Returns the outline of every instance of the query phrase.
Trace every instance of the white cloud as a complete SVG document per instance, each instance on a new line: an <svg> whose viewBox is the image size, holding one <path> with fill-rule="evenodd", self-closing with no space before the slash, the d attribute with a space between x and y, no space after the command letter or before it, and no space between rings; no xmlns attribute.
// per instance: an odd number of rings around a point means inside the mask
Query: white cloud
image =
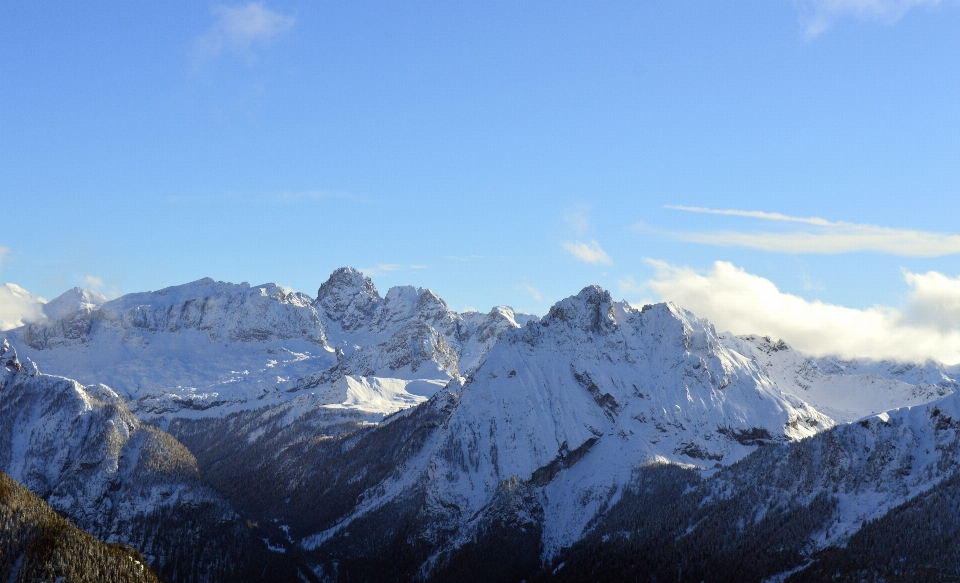
<svg viewBox="0 0 960 583"><path fill-rule="evenodd" d="M369 277L373 277L380 276L402 269L402 266L398 264L379 264L375 267L369 268L360 268L359 271Z"/></svg>
<svg viewBox="0 0 960 583"><path fill-rule="evenodd" d="M921 361L931 358L950 364L960 362L960 278L951 278L935 272L916 274L905 272L904 277L911 289L905 307L874 306L866 309L857 309L810 300L780 291L773 282L719 260L707 274L650 260L656 270L655 277L646 283L664 299L674 302L711 321L719 331L730 331L736 334L756 333L782 339L801 351L815 356L838 355L847 358L859 357Z"/></svg>
<svg viewBox="0 0 960 583"><path fill-rule="evenodd" d="M592 240L588 244L580 241L564 242L561 246L579 260L589 263L594 264L612 265L613 262L609 255L601 248L597 242Z"/></svg>
<svg viewBox="0 0 960 583"><path fill-rule="evenodd" d="M909 10L919 7L933 7L939 5L941 0L795 0L795 4L800 11L802 20L808 37L814 37L829 29L833 24L842 18L850 16L863 20L877 20L892 24L904 16Z"/></svg>
<svg viewBox="0 0 960 583"><path fill-rule="evenodd" d="M219 56L223 51L243 52L266 43L292 27L296 22L294 18L282 15L265 7L263 3L250 2L244 5L228 6L222 5L213 7L211 10L215 18L213 26L196 40L194 48L195 58L201 64Z"/></svg>
<svg viewBox="0 0 960 583"><path fill-rule="evenodd" d="M543 296L541 292L537 289L525 282L524 281L523 287L531 296L534 300L539 301L543 301Z"/></svg>
<svg viewBox="0 0 960 583"><path fill-rule="evenodd" d="M582 235L592 228L592 224L589 217L589 209L583 209L567 213L564 217L564 221L571 226L571 227L577 235Z"/></svg>
<svg viewBox="0 0 960 583"><path fill-rule="evenodd" d="M951 278L937 272L930 272L923 274L912 273L905 271L904 278L913 290L910 297L910 301L904 313L905 320L916 326L935 328L942 334L948 334L952 330L960 330L960 278Z"/></svg>
<svg viewBox="0 0 960 583"><path fill-rule="evenodd" d="M797 217L759 211L719 210L694 207L668 206L667 208L689 212L748 217L770 221L802 223L813 226L816 230L788 232L749 232L731 231L709 232L674 232L668 234L678 240L711 245L744 247L773 252L827 254L872 251L902 256L921 257L933 257L960 253L960 236L954 235L843 222L834 222L815 217Z"/></svg>
<svg viewBox="0 0 960 583"><path fill-rule="evenodd" d="M0 331L12 329L43 318L42 305L47 302L44 298L33 295L16 285L8 283L0 285Z"/></svg>
<svg viewBox="0 0 960 583"><path fill-rule="evenodd" d="M89 288L94 290L98 290L104 286L103 279L97 276L89 275L84 278L84 282Z"/></svg>
<svg viewBox="0 0 960 583"><path fill-rule="evenodd" d="M747 217L775 221L794 222L803 223L820 226L833 226L842 225L845 223L834 223L818 217L794 217L775 212L751 211L728 209L723 210L719 209L673 205L664 205L664 208L696 213Z"/></svg>
<svg viewBox="0 0 960 583"><path fill-rule="evenodd" d="M46 299L31 294L22 288L12 283L0 284L0 331L12 329L43 318L42 306L46 303ZM2 266L5 258L10 252L9 247L0 247L0 266Z"/></svg>

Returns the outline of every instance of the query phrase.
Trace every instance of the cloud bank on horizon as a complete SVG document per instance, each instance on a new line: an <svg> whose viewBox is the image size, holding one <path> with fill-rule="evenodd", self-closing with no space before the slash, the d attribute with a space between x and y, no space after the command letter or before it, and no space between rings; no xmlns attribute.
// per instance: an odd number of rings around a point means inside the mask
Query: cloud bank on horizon
<svg viewBox="0 0 960 583"><path fill-rule="evenodd" d="M920 273L904 272L904 278L911 290L903 307L875 306L865 309L856 309L807 299L783 292L771 281L724 261L717 261L709 271L702 273L690 268L674 266L662 261L647 260L655 269L655 277L646 283L663 299L676 303L711 322L718 330L741 334L760 334L782 339L799 351L815 356L839 356L845 358L890 359L921 362L933 358L947 364L960 364L960 277L952 278L936 272Z"/></svg>

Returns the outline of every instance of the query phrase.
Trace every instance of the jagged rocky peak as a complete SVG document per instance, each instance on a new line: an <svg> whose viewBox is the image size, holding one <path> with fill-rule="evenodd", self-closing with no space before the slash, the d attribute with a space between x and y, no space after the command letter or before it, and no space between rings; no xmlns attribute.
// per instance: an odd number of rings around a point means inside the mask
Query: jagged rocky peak
<svg viewBox="0 0 960 583"><path fill-rule="evenodd" d="M422 320L440 328L445 335L455 334L454 325L458 316L449 310L446 303L431 290L412 286L397 286L390 288L373 315L371 322L372 329L381 332L413 319Z"/></svg>
<svg viewBox="0 0 960 583"><path fill-rule="evenodd" d="M43 306L43 312L52 321L79 311L89 312L97 308L108 301L105 296L95 291L78 287L74 287Z"/></svg>
<svg viewBox="0 0 960 583"><path fill-rule="evenodd" d="M418 313L427 318L433 318L442 316L447 314L449 310L446 302L431 290L426 289L421 292L417 301L416 309Z"/></svg>
<svg viewBox="0 0 960 583"><path fill-rule="evenodd" d="M451 377L456 376L458 371L458 361L456 352L448 345L444 336L420 320L414 320L403 326L385 345L385 351L390 360L390 368L394 371L408 366L414 372L425 363L433 362L440 369L446 372Z"/></svg>
<svg viewBox="0 0 960 583"><path fill-rule="evenodd" d="M7 339L4 339L0 347L0 365L19 368L19 363L16 352L12 347Z"/></svg>
<svg viewBox="0 0 960 583"><path fill-rule="evenodd" d="M329 322L339 325L340 330L351 337L350 342L357 342L357 334L372 333L379 338L393 333L406 323L415 319L425 321L436 328L455 344L459 343L457 326L460 316L449 309L445 301L431 290L413 286L396 286L389 289L385 296L381 297L370 278L353 268L345 267L336 270L320 288L315 304L323 313Z"/></svg>
<svg viewBox="0 0 960 583"><path fill-rule="evenodd" d="M593 285L585 287L579 294L560 301L555 304L540 322L545 326L561 322L581 331L599 333L612 331L617 326L614 302L609 292L598 286Z"/></svg>
<svg viewBox="0 0 960 583"><path fill-rule="evenodd" d="M740 336L741 339L750 343L757 347L759 349L769 354L770 353L782 351L791 351L793 350L785 341L781 339L775 342L770 336L761 336L752 334L750 335Z"/></svg>
<svg viewBox="0 0 960 583"><path fill-rule="evenodd" d="M3 391L7 386L11 384L13 378L22 368L15 350L11 346L5 338L0 346L0 377L0 391Z"/></svg>
<svg viewBox="0 0 960 583"><path fill-rule="evenodd" d="M639 312L645 325L654 329L661 330L661 338L664 334L671 339L677 342L682 342L686 350L701 350L711 355L720 350L721 340L714 327L708 320L698 317L691 312L672 302L645 305Z"/></svg>
<svg viewBox="0 0 960 583"><path fill-rule="evenodd" d="M500 305L493 308L488 313L483 315L483 326L487 326L499 323L507 324L511 327L516 328L521 328L530 322L537 322L541 319L538 316L515 311L512 307Z"/></svg>
<svg viewBox="0 0 960 583"><path fill-rule="evenodd" d="M499 339L509 332L522 327L532 321L539 321L538 317L526 314L514 312L512 308L505 306L496 306L487 314L474 311L467 312L459 315L458 330L458 336L461 341L459 355L460 374L469 375L483 360L489 351Z"/></svg>
<svg viewBox="0 0 960 583"><path fill-rule="evenodd" d="M381 299L379 294L371 279L352 267L343 267L334 271L327 280L319 288L316 302L322 309L327 317L334 321L338 321L344 330L351 330L360 327L369 317Z"/></svg>
<svg viewBox="0 0 960 583"><path fill-rule="evenodd" d="M492 320L499 319L505 319L516 323L515 317L516 315L514 310L508 306L496 306L487 314L487 318Z"/></svg>
<svg viewBox="0 0 960 583"><path fill-rule="evenodd" d="M682 350L702 350L711 355L717 351L720 343L719 337L711 323L671 302L644 305L642 309L638 309L623 301L615 302L608 290L594 285L583 288L580 293L557 302L542 319L523 315L514 321L517 327L522 327L531 322L538 322L537 326L526 328L522 335L529 341L543 334L560 334L571 339L609 336L626 324L630 330L628 337L644 329L648 331L644 335L655 334L659 344L666 342Z"/></svg>
<svg viewBox="0 0 960 583"><path fill-rule="evenodd" d="M419 311L420 303L420 299L425 290L421 288L407 285L408 286L395 286L390 288L387 293L382 302L382 307L377 315L377 320L386 321L405 319L414 315Z"/></svg>
<svg viewBox="0 0 960 583"><path fill-rule="evenodd" d="M502 329L517 328L522 327L521 323L517 321L517 316L512 308L505 306L496 306L488 314L484 315L479 327L479 334L478 341L483 342L493 336L499 335ZM529 321L529 318L523 322Z"/></svg>
<svg viewBox="0 0 960 583"><path fill-rule="evenodd" d="M12 347L8 340L4 339L0 346L0 392L15 383L19 374L23 374L27 376L37 376L40 374L38 368L34 362L28 358L21 362L18 357L16 350Z"/></svg>

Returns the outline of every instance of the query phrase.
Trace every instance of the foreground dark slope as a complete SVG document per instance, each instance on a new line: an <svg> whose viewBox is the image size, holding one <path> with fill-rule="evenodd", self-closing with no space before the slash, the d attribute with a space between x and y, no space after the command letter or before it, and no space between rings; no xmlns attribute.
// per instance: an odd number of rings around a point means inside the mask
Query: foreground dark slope
<svg viewBox="0 0 960 583"><path fill-rule="evenodd" d="M831 547L815 554L813 565L787 579L791 583L812 583L827 580L849 583L869 582L960 581L960 474L956 473L926 492L894 509L881 518L868 522L842 547Z"/></svg>
<svg viewBox="0 0 960 583"><path fill-rule="evenodd" d="M837 500L824 491L807 506L787 502L755 523L751 504L744 496L721 504L706 502L696 495L676 496L687 487L701 492L698 477L690 471L671 466L648 470L630 494L625 496L596 530L554 561L532 581L571 582L599 581L760 582L779 574L787 583L844 582L960 582L960 478L956 475L877 520L868 522L843 545L812 552L809 538L834 523Z"/></svg>
<svg viewBox="0 0 960 583"><path fill-rule="evenodd" d="M141 554L129 546L116 544L104 544L89 534L77 528L60 516L48 505L10 477L0 471L0 581L12 583L29 583L45 581L67 581L74 583L159 583L157 578L146 565L146 561Z"/></svg>
<svg viewBox="0 0 960 583"><path fill-rule="evenodd" d="M179 583L207 583L241 581L286 581L297 576L297 568L288 556L269 551L253 528L222 497L202 481L193 455L171 435L139 422L115 393L105 386L85 386L66 378L41 374L32 362L21 363L13 349L5 341L0 347L0 469L16 479L81 528L102 539L125 543L139 550L162 580Z"/></svg>

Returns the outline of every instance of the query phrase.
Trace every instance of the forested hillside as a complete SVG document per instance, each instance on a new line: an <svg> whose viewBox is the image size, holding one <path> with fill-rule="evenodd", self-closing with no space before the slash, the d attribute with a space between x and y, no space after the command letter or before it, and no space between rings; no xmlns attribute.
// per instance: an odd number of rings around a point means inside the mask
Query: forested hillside
<svg viewBox="0 0 960 583"><path fill-rule="evenodd" d="M129 546L117 544L106 544L74 526L55 512L51 507L4 473L0 472L0 580L12 583L23 583L45 581L67 581L71 583L150 583L159 581L147 566L141 554Z"/></svg>

